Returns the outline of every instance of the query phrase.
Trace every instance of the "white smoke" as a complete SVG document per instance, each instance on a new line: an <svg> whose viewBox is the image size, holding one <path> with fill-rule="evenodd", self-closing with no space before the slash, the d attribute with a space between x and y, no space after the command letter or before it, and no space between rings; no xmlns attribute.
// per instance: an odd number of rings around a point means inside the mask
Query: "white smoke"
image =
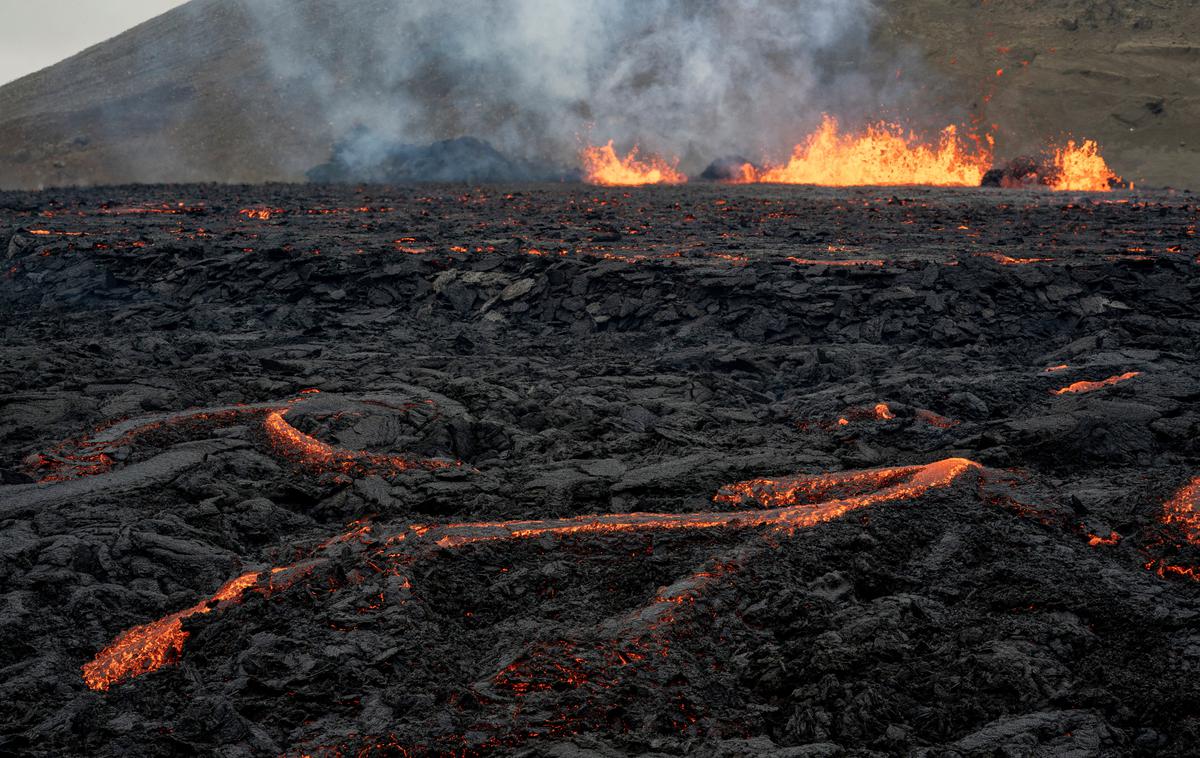
<svg viewBox="0 0 1200 758"><path fill-rule="evenodd" d="M516 156L573 163L581 141L597 143L613 139L624 149L638 142L644 150L684 157L684 167L693 170L716 156L739 152L753 158L784 152L818 122L822 111L875 113L884 94L886 74L876 63L866 64L876 10L872 0L368 0L333 2L316 0L242 0L258 23L253 35L264 42L268 62L282 89L301 92L315 104L335 139L361 124L380 138L418 143L460 136L477 136ZM371 161L371 145L365 142L356 160Z"/></svg>

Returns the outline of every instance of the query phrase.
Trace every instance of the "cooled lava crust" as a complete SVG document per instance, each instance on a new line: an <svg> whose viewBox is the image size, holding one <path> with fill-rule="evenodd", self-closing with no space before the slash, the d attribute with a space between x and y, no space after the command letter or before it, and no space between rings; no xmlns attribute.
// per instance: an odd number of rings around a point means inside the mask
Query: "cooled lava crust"
<svg viewBox="0 0 1200 758"><path fill-rule="evenodd" d="M1055 194L1031 191L695 186L627 191L564 186L473 189L168 186L0 194L0 401L0 753L31 755L919 755L1194 755L1200 742L1200 269L1196 198L1174 193Z"/></svg>

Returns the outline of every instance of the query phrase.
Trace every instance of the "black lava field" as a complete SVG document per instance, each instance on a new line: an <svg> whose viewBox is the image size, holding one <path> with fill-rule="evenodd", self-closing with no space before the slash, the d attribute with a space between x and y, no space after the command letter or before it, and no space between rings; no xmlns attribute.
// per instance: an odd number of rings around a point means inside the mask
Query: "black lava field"
<svg viewBox="0 0 1200 758"><path fill-rule="evenodd" d="M1200 205L1190 193L693 186L620 190L562 184L495 187L159 186L0 194L0 754L42 756L477 756L991 756L1196 755L1200 737Z"/></svg>

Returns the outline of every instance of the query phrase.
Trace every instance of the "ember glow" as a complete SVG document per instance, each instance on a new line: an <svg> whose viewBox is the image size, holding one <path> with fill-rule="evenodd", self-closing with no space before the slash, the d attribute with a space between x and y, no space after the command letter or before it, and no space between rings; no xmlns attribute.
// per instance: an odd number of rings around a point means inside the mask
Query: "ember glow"
<svg viewBox="0 0 1200 758"><path fill-rule="evenodd" d="M1056 149L1053 158L1056 175L1052 188L1061 191L1087 191L1106 192L1111 190L1113 185L1122 181L1108 166L1099 152L1099 146L1095 141L1086 140L1079 144L1072 140L1065 147Z"/></svg>
<svg viewBox="0 0 1200 758"><path fill-rule="evenodd" d="M787 163L759 169L745 164L735 183L771 183L834 186L888 185L977 186L993 163L990 141L984 141L972 148L960 138L955 127L950 126L943 130L936 145L927 144L898 125L880 122L857 134L842 132L836 119L826 115L820 127L795 148Z"/></svg>
<svg viewBox="0 0 1200 758"><path fill-rule="evenodd" d="M585 183L604 186L635 186L657 184L682 184L687 182L687 176L677 170L676 165L655 156L639 158L637 147L633 148L624 158L618 156L611 140L604 146L585 146L580 155Z"/></svg>
<svg viewBox="0 0 1200 758"><path fill-rule="evenodd" d="M1098 381L1081 381L1070 384L1054 391L1054 395L1075 394L1081 394L1088 393L1108 387L1134 378L1140 375L1140 372L1132 371L1123 374L1114 376Z"/></svg>

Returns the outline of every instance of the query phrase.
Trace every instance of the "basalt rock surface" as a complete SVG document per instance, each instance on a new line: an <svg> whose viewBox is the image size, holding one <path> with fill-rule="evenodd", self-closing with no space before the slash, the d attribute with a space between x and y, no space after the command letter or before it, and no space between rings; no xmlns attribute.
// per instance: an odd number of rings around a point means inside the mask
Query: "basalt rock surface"
<svg viewBox="0 0 1200 758"><path fill-rule="evenodd" d="M1200 473L1200 271L1196 198L1186 194L1068 195L1020 191L693 186L629 191L530 185L487 189L168 186L0 194L0 699L0 753L31 755L705 755L748 756L1191 755L1200 743L1200 585L1188 575L1200 559L1187 531L1188 483ZM89 689L83 670L122 633L187 610L160 666ZM785 530L750 523L778 489L753 480L839 473L797 485L814 509L856 505L823 522ZM970 458L935 488L905 490L906 467ZM682 514L696 528L604 529L637 513ZM554 532L508 522L567 524Z"/></svg>

